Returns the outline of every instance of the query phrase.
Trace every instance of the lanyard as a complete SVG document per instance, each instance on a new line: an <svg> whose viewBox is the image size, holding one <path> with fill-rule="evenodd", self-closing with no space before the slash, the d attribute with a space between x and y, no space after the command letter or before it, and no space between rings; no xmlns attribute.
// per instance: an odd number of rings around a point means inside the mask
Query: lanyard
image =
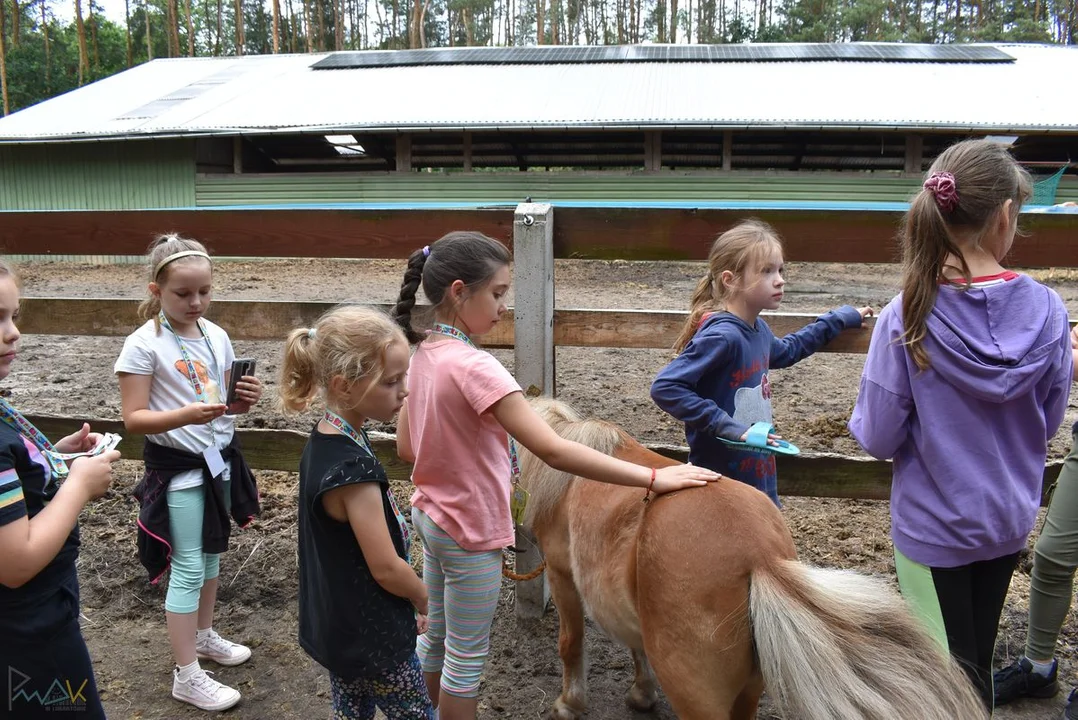
<svg viewBox="0 0 1078 720"><path fill-rule="evenodd" d="M374 454L364 433L357 432L348 421L336 413L330 410L326 410L323 420L343 434L353 440L356 444L374 458Z"/></svg>
<svg viewBox="0 0 1078 720"><path fill-rule="evenodd" d="M478 349L469 336L454 326L441 323L435 323L433 327L432 332L454 338L465 343L473 348Z"/></svg>
<svg viewBox="0 0 1078 720"><path fill-rule="evenodd" d="M473 348L478 349L469 336L454 326L441 323L435 323L433 327L432 332L454 338L465 343ZM511 466L511 478L512 482L516 483L520 475L519 461L515 442L512 437L509 437L508 444L508 448Z"/></svg>
<svg viewBox="0 0 1078 720"><path fill-rule="evenodd" d="M182 359L185 365L188 377L194 389L197 401L205 403L207 399L204 386L198 375L193 361L181 338L173 329L169 323L163 311L160 311L158 318L161 325L172 333L178 344ZM202 337L206 342L214 366L218 365L212 343L200 320L196 324ZM212 377L212 370L207 367L207 376Z"/></svg>
<svg viewBox="0 0 1078 720"><path fill-rule="evenodd" d="M29 440L37 447L48 464L54 476L60 479L66 478L69 471L63 455L55 451L54 447L44 434L4 399L0 397L0 420L7 424Z"/></svg>
<svg viewBox="0 0 1078 720"><path fill-rule="evenodd" d="M324 421L352 440L362 449L373 458L377 459L364 432L357 432L350 423L338 414L327 409L323 417ZM404 517L398 507L391 490L387 486L385 493L399 526L401 533L406 556L408 555L411 543L409 530Z"/></svg>

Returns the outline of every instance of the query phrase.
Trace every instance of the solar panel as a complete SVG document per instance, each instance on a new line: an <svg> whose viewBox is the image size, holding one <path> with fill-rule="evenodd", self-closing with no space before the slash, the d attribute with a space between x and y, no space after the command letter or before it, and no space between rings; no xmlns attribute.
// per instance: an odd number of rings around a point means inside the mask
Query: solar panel
<svg viewBox="0 0 1078 720"><path fill-rule="evenodd" d="M310 66L314 70L443 65L551 64L580 64L642 62L710 62L714 63L816 61L972 63L1012 63L1014 58L996 47L985 45L942 45L887 43L855 43L801 44L795 43L747 44L704 45L565 46L452 48L388 51L337 52L329 54Z"/></svg>

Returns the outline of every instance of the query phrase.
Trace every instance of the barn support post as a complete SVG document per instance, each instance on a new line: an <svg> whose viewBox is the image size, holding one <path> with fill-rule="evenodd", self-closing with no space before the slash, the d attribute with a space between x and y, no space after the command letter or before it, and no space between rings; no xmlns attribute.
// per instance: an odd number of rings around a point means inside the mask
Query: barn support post
<svg viewBox="0 0 1078 720"><path fill-rule="evenodd" d="M922 173L924 140L923 136L916 134L907 134L905 140L905 148L904 173L912 175L919 175Z"/></svg>
<svg viewBox="0 0 1078 720"><path fill-rule="evenodd" d="M514 217L513 240L515 300L514 307L514 365L515 377L527 396L555 396L555 363L553 329L554 299L553 207L545 203L523 203L517 206ZM542 618L550 598L545 571L537 579L518 582L516 586L516 614L519 619ZM523 575L535 569L543 562L535 538L530 532L518 526L516 533L516 572Z"/></svg>
<svg viewBox="0 0 1078 720"><path fill-rule="evenodd" d="M412 136L409 134L401 134L396 136L395 150L396 152L396 159L395 170L398 172L410 172L412 169Z"/></svg>

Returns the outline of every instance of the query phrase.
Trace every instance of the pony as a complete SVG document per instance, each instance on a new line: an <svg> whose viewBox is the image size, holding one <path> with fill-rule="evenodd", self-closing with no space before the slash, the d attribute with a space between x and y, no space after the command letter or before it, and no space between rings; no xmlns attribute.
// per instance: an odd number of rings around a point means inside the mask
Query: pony
<svg viewBox="0 0 1078 720"><path fill-rule="evenodd" d="M921 720L976 720L989 715L964 673L912 615L900 595L882 580L850 571L816 568L798 562L792 537L779 510L764 494L743 483L724 478L705 487L657 496L645 504L642 490L599 483L555 470L521 447L521 482L530 495L524 519L545 557L551 595L559 614L559 652L563 665L563 687L551 710L555 720L577 720L587 708L586 656L583 643L585 612L611 637L631 650L636 676L627 698L631 708L642 712L654 708L660 685L677 716L685 720L751 720L765 688L783 717L799 720L850 720L910 718ZM567 404L540 397L532 404L559 435L628 461L649 467L664 467L677 462L647 449L612 422L580 419Z"/></svg>

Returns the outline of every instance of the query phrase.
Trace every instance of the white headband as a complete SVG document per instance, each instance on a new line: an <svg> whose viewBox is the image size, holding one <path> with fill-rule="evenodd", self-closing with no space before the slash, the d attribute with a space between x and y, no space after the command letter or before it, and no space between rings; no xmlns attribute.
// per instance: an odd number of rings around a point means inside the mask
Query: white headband
<svg viewBox="0 0 1078 720"><path fill-rule="evenodd" d="M210 260L209 255L203 251L193 250L187 250L174 253L166 257L155 266L153 273L154 281L164 267L174 261L181 258L191 256L198 256Z"/></svg>

